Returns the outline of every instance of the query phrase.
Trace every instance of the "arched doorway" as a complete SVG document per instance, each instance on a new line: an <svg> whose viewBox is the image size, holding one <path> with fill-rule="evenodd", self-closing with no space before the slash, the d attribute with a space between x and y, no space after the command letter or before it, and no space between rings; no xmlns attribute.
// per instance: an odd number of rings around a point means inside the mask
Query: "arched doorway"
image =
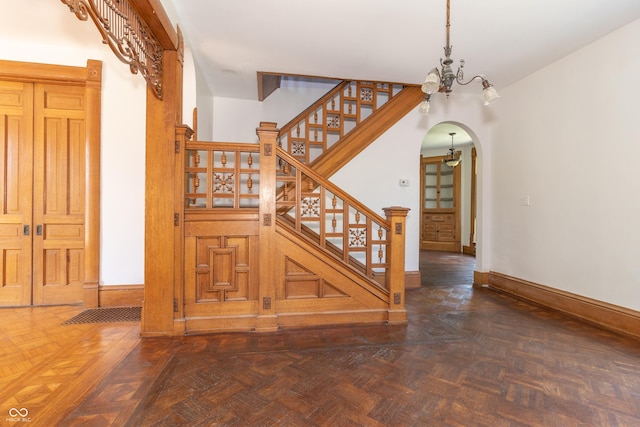
<svg viewBox="0 0 640 427"><path fill-rule="evenodd" d="M421 145L421 189L420 193L421 203L420 248L424 249L464 253L475 255L476 239L476 188L477 160L475 146L472 136L460 124L453 122L442 122L431 128L424 138ZM461 160L456 166L450 166L444 162L453 152L455 157Z"/></svg>
<svg viewBox="0 0 640 427"><path fill-rule="evenodd" d="M420 268L423 285L442 284L458 280L470 285L473 280L474 259L476 251L476 190L477 160L475 143L471 134L462 124L454 122L441 122L431 128L422 141L420 152L421 167L420 204ZM449 166L445 162L453 153L454 157L462 160L455 166Z"/></svg>

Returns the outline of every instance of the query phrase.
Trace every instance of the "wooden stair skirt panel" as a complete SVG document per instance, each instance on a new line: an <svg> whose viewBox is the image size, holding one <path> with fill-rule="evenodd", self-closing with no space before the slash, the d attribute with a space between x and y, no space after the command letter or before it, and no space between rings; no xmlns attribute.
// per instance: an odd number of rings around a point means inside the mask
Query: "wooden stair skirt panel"
<svg viewBox="0 0 640 427"><path fill-rule="evenodd" d="M340 262L334 255L306 240L285 226L277 225L275 263L272 267L275 272L276 289L274 305L276 316L276 323L279 328L347 324L383 324L388 322L390 317L389 292L351 266ZM185 334L197 334L217 332L250 331L258 329L259 305L257 276L256 233L242 234L241 230L249 230L253 227L247 222L222 221L217 224L213 222L187 223L187 237L185 243L186 276L185 281L185 319L174 319L178 325L184 323Z"/></svg>
<svg viewBox="0 0 640 427"><path fill-rule="evenodd" d="M323 325L368 323L386 323L389 319L389 292L348 265L338 263L331 253L302 239L287 227L279 226L277 230L276 248L278 287L278 299L275 304L279 327L303 327Z"/></svg>

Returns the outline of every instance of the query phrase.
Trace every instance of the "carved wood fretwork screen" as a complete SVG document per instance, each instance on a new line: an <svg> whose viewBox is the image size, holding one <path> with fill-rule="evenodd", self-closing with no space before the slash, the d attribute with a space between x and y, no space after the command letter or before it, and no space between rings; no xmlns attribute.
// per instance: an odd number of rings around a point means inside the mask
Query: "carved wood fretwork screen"
<svg viewBox="0 0 640 427"><path fill-rule="evenodd" d="M162 65L163 49L148 27L140 18L136 12L126 0L61 0L79 19L85 21L91 17L103 37L103 42L108 45L119 59L130 67L132 74L140 73L150 86L157 97L162 100Z"/></svg>
<svg viewBox="0 0 640 427"><path fill-rule="evenodd" d="M259 146L255 144L228 144L201 142L187 142L186 147L185 180L185 207L206 209L215 208L257 208L259 204L260 177L259 164Z"/></svg>

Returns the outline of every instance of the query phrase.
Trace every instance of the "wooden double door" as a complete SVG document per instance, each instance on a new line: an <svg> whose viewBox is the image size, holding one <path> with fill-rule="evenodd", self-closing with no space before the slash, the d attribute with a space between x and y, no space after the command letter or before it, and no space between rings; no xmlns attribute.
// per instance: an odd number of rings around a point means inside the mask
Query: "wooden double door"
<svg viewBox="0 0 640 427"><path fill-rule="evenodd" d="M0 188L2 192L0 203L0 306L50 305L55 304L75 304L84 302L85 266L85 247L87 228L87 144L89 144L86 108L87 102L85 86L58 82L6 80L0 80Z"/></svg>

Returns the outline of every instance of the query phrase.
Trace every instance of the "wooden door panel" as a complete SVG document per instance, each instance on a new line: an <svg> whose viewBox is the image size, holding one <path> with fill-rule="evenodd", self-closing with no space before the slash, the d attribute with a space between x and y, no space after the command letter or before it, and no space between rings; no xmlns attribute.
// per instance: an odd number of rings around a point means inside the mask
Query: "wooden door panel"
<svg viewBox="0 0 640 427"><path fill-rule="evenodd" d="M212 327L222 320L215 318L221 315L228 316L232 314L249 319L257 314L258 287L257 278L258 258L257 229L255 221L236 221L231 228L217 223L200 222L194 230L189 223L186 227L185 254L185 284L184 307L185 315L188 319L187 330L200 327L202 322L211 322L208 327ZM190 320L199 319L195 324Z"/></svg>
<svg viewBox="0 0 640 427"><path fill-rule="evenodd" d="M53 249L45 249L42 256L43 262L42 273L43 283L39 286L34 294L34 300L42 301L43 305L78 303L82 301L82 295L79 291L76 298L73 294L75 289L82 289L84 274L84 256L83 249L65 248L58 247Z"/></svg>
<svg viewBox="0 0 640 427"><path fill-rule="evenodd" d="M438 241L444 241L451 242L456 240L455 231L453 224L438 224Z"/></svg>
<svg viewBox="0 0 640 427"><path fill-rule="evenodd" d="M196 302L231 301L247 301L250 296L249 276L250 264L250 236L217 236L197 238L196 251L197 262L196 273L197 277Z"/></svg>
<svg viewBox="0 0 640 427"><path fill-rule="evenodd" d="M21 305L31 305L32 228L32 207L33 119L33 85L29 83L0 81L0 195L0 266L0 306Z"/></svg>
<svg viewBox="0 0 640 427"><path fill-rule="evenodd" d="M86 128L84 118L84 87L47 84L35 84L35 92L34 195L33 221L39 231L34 236L34 305L79 303L83 301L85 198L85 160Z"/></svg>

